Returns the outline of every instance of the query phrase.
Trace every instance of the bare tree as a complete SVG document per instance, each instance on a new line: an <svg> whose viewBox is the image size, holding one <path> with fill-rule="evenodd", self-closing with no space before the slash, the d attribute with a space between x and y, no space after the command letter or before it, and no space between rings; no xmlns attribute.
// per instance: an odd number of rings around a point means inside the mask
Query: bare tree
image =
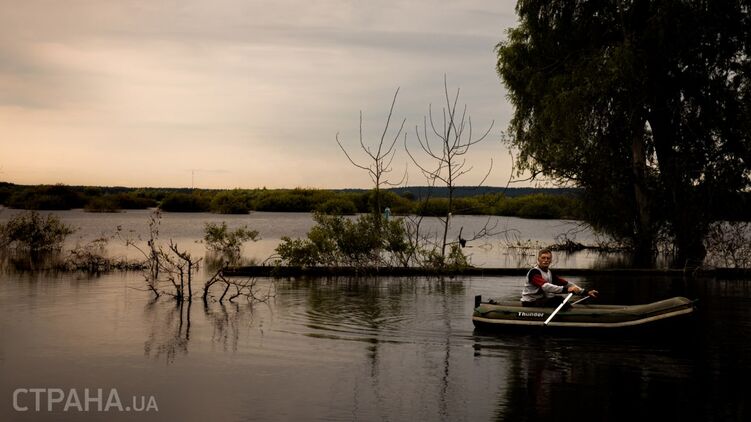
<svg viewBox="0 0 751 422"><path fill-rule="evenodd" d="M218 300L221 304L229 293L228 301L232 302L235 298L243 297L250 303L266 302L274 296L272 289L273 283L266 292L262 292L258 286L258 280L252 277L242 278L232 277L228 277L223 274L227 267L225 266L213 274L215 275L205 282L203 290L203 300L205 305L208 306L208 299L211 288L215 285L223 286L223 290L221 295Z"/></svg>
<svg viewBox="0 0 751 422"><path fill-rule="evenodd" d="M396 153L395 145L401 134L407 119L403 119L399 128L391 141L387 141L387 136L395 105L399 90L398 87L393 98L384 129L376 148L372 148L366 144L363 138L363 115L361 110L360 115L360 121L359 140L360 146L367 157L366 161L362 164L357 161L347 152L339 138L339 133L335 134L337 143L348 159L354 166L367 172L373 182L374 186L376 206L374 212L379 215L382 211L381 206L381 187L385 185L390 186L395 186L401 184L404 179L404 176L400 182L393 183L385 177L393 170L392 163Z"/></svg>
<svg viewBox="0 0 751 422"><path fill-rule="evenodd" d="M163 294L171 296L179 301L192 300L192 283L193 277L198 270L202 258L195 259L186 251L180 250L177 244L170 239L166 250L159 242L159 229L161 222L161 212L157 210L150 215L149 222L149 237L146 242L147 248L140 247L138 240L123 234L119 226L116 236L124 240L127 247L134 247L143 257L143 273L147 288L157 298ZM172 292L163 290L160 285L168 281L174 287Z"/></svg>
<svg viewBox="0 0 751 422"><path fill-rule="evenodd" d="M192 284L193 274L198 270L200 262L203 258L195 259L186 251L181 251L175 243L170 238L169 245L169 249L170 253L161 252L163 257L162 262L168 264L163 266L168 275L168 278L172 283L175 289L175 298L179 300L184 300L186 296L186 287L187 289L187 297L188 301L192 301Z"/></svg>
<svg viewBox="0 0 751 422"><path fill-rule="evenodd" d="M460 92L458 88L452 100L450 96L445 75L444 84L445 105L442 111L442 119L437 123L433 114L432 105L429 105L428 116L424 118L422 134L418 125L415 130L420 148L431 164L422 164L409 149L405 138L404 147L411 160L420 170L429 182L430 187L439 183L445 185L448 189L448 202L445 216L439 217L443 225L443 230L441 246L441 259L446 257L447 237L454 208L454 191L460 178L473 170L473 166L467 164L466 156L471 147L486 139L492 129L494 122L479 136L473 136L473 125L465 104L462 110L457 109ZM491 157L490 168L478 186L483 184L492 170L493 162Z"/></svg>
<svg viewBox="0 0 751 422"><path fill-rule="evenodd" d="M120 238L124 242L126 246L135 248L143 257L143 274L148 290L154 294L156 300L162 293L159 287L161 265L160 264L160 248L158 244L159 230L161 222L161 212L157 209L149 215L149 237L146 241L147 248L144 248L139 245L140 235L134 238L131 233L123 233L121 225L117 227L116 237Z"/></svg>

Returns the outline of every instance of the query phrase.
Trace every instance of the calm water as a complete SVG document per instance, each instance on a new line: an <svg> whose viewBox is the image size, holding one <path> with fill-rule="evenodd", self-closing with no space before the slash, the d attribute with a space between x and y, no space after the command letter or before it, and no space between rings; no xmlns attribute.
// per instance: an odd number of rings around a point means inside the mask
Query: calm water
<svg viewBox="0 0 751 422"><path fill-rule="evenodd" d="M137 274L118 274L83 279L72 275L7 274L0 278L0 421L27 420L262 420L427 420L651 420L663 416L673 420L749 420L747 380L751 374L751 281L640 279L573 279L582 285L600 289L602 303L640 303L680 294L701 300L696 321L686 323L685 329L665 337L623 338L556 337L515 335L485 335L474 332L470 317L474 294L515 298L519 290L519 278L285 280L277 282L275 299L260 305L210 303L206 308L200 300L181 308L168 300L150 301ZM46 413L46 396L42 396L41 412L14 412L13 393L18 388L57 388L83 395L85 389L115 389L124 406L135 396L153 396L159 412L63 412L61 403ZM20 404L33 409L34 395L22 395Z"/></svg>
<svg viewBox="0 0 751 422"><path fill-rule="evenodd" d="M565 220L532 220L509 217L457 216L453 218L449 239L457 240L460 229L464 238L470 238L486 226L493 235L470 243L464 250L475 266L496 267L526 267L535 261L534 256L538 248L556 243L556 237L568 233L569 239L586 244L596 244L599 238L589 230L581 227L577 221ZM182 249L190 251L194 256L203 256L206 247L200 243L205 222L219 223L223 221L232 229L245 225L260 232L261 241L244 244L243 255L260 263L272 255L282 236L304 237L314 223L309 213L275 213L255 212L248 215L220 215L208 213L163 213L160 229L160 239L165 242L172 238ZM120 226L124 235L136 239L147 236L150 211L140 210L112 214L88 213L81 210L53 212L65 222L78 230L69 237L66 247L70 249L78 243L83 244L100 237L111 237ZM624 260L617 254L601 254L589 251L583 251L571 254L556 253L554 265L560 268L583 268L617 266ZM138 252L132 248L126 248L122 240L112 239L107 246L111 255L138 258ZM440 231L439 221L434 218L426 218L422 225L424 235L435 237ZM21 211L0 208L0 223L7 221L11 216ZM509 244L527 246L532 249L508 249Z"/></svg>
<svg viewBox="0 0 751 422"><path fill-rule="evenodd" d="M193 421L338 420L391 421L414 420L653 420L660 416L674 420L749 420L748 383L751 367L751 281L611 278L571 278L578 283L601 291L600 303L644 303L678 295L701 300L697 317L669 335L633 337L584 337L478 334L470 323L474 294L517 299L521 281L518 277L437 279L352 279L258 280L262 287L273 288L276 297L264 304L200 302L178 306L167 298L152 302L139 273L116 273L92 278L76 274L22 273L0 272L0 421L29 420L181 420ZM245 224L261 231L264 241L246 246L245 255L267 256L282 235L303 236L312 223L308 214L257 213L243 217L205 214L166 214L162 226L162 239L171 238L200 256L205 248L198 242L204 221L227 221L232 228ZM62 411L64 403L53 403L53 412L47 412L48 391L63 391L67 402L73 390L82 402L87 388L95 398L97 389L103 389L103 407L114 389L124 408L136 397L152 398L158 410L93 412ZM80 228L79 241L88 241L121 225L125 231L146 232L148 212L96 215L76 211L59 213L66 222ZM572 226L570 222L501 219L524 238L545 243ZM531 257L502 251L498 237L469 251L494 266L508 263L526 267ZM559 267L601 265L602 257L557 254ZM19 393L17 403L31 411L14 411L14 392L41 387L39 412L34 411L35 393ZM484 225L486 218L457 218L465 230ZM135 254L113 241L109 246L111 254ZM0 220L14 211L4 210Z"/></svg>

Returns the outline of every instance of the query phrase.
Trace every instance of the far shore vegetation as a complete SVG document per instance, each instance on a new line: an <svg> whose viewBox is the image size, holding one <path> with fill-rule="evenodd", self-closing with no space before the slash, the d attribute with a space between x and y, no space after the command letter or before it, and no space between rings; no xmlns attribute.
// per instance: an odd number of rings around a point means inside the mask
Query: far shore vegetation
<svg viewBox="0 0 751 422"><path fill-rule="evenodd" d="M276 212L316 212L335 215L350 215L373 212L374 191L353 189L341 190L306 189L245 189L219 190L176 188L142 188L47 185L30 186L0 183L0 205L10 208L32 210L59 210L82 209L89 212L116 212L127 210L157 208L165 212L209 212L221 214L246 214L253 211ZM451 206L454 215L487 215L545 219L581 219L583 215L579 196L580 191L576 189L492 188L468 188L455 188ZM436 216L445 213L449 201L442 189L421 187L386 189L381 196L381 209L388 207L394 215L411 215Z"/></svg>

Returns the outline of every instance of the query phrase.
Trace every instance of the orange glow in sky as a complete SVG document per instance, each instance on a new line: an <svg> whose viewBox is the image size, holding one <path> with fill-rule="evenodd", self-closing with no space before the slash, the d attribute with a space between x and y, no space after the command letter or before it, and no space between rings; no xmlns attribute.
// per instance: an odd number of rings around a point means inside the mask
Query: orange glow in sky
<svg viewBox="0 0 751 422"><path fill-rule="evenodd" d="M406 118L407 143L418 149L414 127L421 125L431 103L436 111L442 106L444 73L451 91L461 87L460 103L466 103L478 133L494 121L492 134L467 158L478 169L466 177L464 185L481 181L492 157L495 166L487 185L504 185L510 173L508 149L499 141L512 113L502 83L496 73L494 47L516 21L513 1L474 0L434 1L300 1L196 0L166 1L26 0L20 3L4 0L0 20L0 180L20 184L49 184L190 187L210 188L299 187L335 188L371 186L369 176L351 165L335 143L336 133L355 157L364 157L359 149L359 112L364 112L363 134L370 145L380 137L393 93L400 88L394 116L397 123ZM401 147L394 161L394 174L409 171L408 184L425 184Z"/></svg>

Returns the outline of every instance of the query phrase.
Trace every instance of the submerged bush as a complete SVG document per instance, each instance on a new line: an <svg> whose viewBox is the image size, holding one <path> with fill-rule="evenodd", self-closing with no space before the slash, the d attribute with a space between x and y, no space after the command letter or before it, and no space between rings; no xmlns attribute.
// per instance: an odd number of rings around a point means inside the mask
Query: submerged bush
<svg viewBox="0 0 751 422"><path fill-rule="evenodd" d="M78 271L96 274L108 272L115 269L120 270L142 270L145 268L143 262L130 261L123 257L117 258L111 258L108 256L107 247L110 238L102 236L86 243L77 243L75 247L69 251L64 260L56 263L55 269L67 271Z"/></svg>
<svg viewBox="0 0 751 422"><path fill-rule="evenodd" d="M313 217L317 224L310 230L305 239L292 239L284 236L276 251L282 263L293 266L355 266L359 267L381 265L406 265L406 261L415 254L409 252L413 244L408 241L402 219L384 220L380 215L364 214L353 219L340 216L333 216L316 213Z"/></svg>
<svg viewBox="0 0 751 422"><path fill-rule="evenodd" d="M0 247L18 250L25 250L33 252L60 250L67 236L74 233L74 229L64 223L56 216L49 214L44 218L37 211L30 211L14 215L6 224L0 224Z"/></svg>
<svg viewBox="0 0 751 422"><path fill-rule="evenodd" d="M321 260L319 257L319 247L309 239L294 239L283 235L280 243L275 250L282 262L286 265L293 266L308 267L321 265Z"/></svg>
<svg viewBox="0 0 751 422"><path fill-rule="evenodd" d="M246 226L230 231L225 221L220 224L210 223L205 223L204 228L204 240L208 249L213 252L232 257L239 257L242 243L246 241L257 241L259 238L259 232L255 230L251 230Z"/></svg>
<svg viewBox="0 0 751 422"><path fill-rule="evenodd" d="M459 270L469 268L471 265L468 257L463 252L459 244L451 244L449 247L449 252L445 257L441 256L440 252L437 247L424 253L424 265L433 268L441 268L455 270Z"/></svg>
<svg viewBox="0 0 751 422"><path fill-rule="evenodd" d="M379 245L378 239L373 234L374 230L368 230L369 226L368 216L364 215L359 217L355 221L339 216L330 216L315 212L314 219L317 224L307 233L307 239L299 240L283 239L277 250L282 260L293 266L318 265L330 266L345 265L367 265L377 260L375 252Z"/></svg>

